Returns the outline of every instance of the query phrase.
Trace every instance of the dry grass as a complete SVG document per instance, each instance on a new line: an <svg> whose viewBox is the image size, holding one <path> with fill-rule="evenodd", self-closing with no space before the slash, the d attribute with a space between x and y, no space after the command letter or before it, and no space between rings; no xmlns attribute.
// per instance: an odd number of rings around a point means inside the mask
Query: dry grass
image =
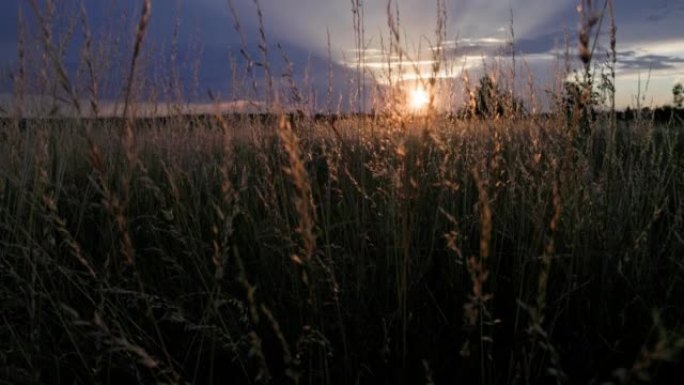
<svg viewBox="0 0 684 385"><path fill-rule="evenodd" d="M262 119L245 116L173 116L162 119L135 119L136 82L152 5L146 0L134 34L122 119L23 119L23 105L19 104L13 117L0 121L0 341L0 383L282 383L305 384L452 383L455 378L467 383L667 383L682 371L684 274L684 197L684 138L679 127L658 127L648 120L618 121L614 111L589 119L590 104L560 104L548 114L522 116L508 90L487 90L496 107L485 118L457 119L430 107L428 116L413 117L395 102L373 116L312 118L305 114L280 114ZM79 8L86 87L77 88L60 62L52 59L46 88L79 107L81 88L97 118L100 82L85 8ZM589 75L601 21L592 12L592 2L584 1L579 50L585 76ZM58 49L51 25L54 3L43 9L33 2L42 24L38 39L47 55ZM399 16L389 3L390 52L410 56L401 46ZM357 48L364 45L363 3L352 1ZM15 77L17 100L25 100L27 69L21 40L21 64ZM262 60L268 60L265 22L257 0ZM440 1L436 40L445 39L446 15ZM477 116L478 88L470 85L473 114ZM615 70L615 23L611 22L610 45ZM361 94L369 81L359 74L355 92ZM433 88L439 67L422 83Z"/></svg>

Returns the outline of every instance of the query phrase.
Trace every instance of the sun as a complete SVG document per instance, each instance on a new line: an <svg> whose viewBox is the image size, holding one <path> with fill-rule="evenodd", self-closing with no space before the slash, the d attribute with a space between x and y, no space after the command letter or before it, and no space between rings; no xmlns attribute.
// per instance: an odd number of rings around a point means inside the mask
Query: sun
<svg viewBox="0 0 684 385"><path fill-rule="evenodd" d="M426 108L430 101L430 97L427 91L423 87L419 86L409 92L408 104L410 108L415 111L422 110Z"/></svg>

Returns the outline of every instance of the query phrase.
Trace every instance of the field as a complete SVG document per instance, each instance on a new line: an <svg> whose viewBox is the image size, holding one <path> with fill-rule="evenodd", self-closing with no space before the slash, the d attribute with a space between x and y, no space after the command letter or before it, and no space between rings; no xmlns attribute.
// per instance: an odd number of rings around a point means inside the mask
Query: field
<svg viewBox="0 0 684 385"><path fill-rule="evenodd" d="M462 116L437 112L311 115L305 113L177 115L153 118L72 116L60 117L9 117L0 119L0 384L60 383L415 384L479 383L484 384L675 383L684 370L684 126L657 123L646 114L619 120L611 109L595 114L587 104L560 104L544 115L492 110Z"/></svg>

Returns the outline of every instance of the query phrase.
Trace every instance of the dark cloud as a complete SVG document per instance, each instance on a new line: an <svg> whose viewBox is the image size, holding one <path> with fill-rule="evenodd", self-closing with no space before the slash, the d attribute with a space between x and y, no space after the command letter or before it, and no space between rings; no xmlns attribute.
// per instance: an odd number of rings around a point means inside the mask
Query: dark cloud
<svg viewBox="0 0 684 385"><path fill-rule="evenodd" d="M646 20L652 22L657 22L666 19L675 15L679 17L684 17L684 5L673 5L661 4L654 9L651 13L646 16Z"/></svg>
<svg viewBox="0 0 684 385"><path fill-rule="evenodd" d="M618 68L626 70L635 70L639 69L648 70L659 70L674 69L680 67L684 62L684 58L670 56L647 54L649 55L639 55L632 51L628 51L627 53L623 53L618 63Z"/></svg>
<svg viewBox="0 0 684 385"><path fill-rule="evenodd" d="M195 88L202 97L210 90L229 96L234 82L249 83L248 63L244 60L241 49L259 62L262 53L259 48L259 27L253 1L233 0L239 15L245 43L243 48L241 34L235 31L235 25L226 0L163 0L154 2L153 16L146 46L154 66L168 72L168 57L178 24L178 54L184 87L188 89ZM342 63L351 56L348 51L355 47L350 3L337 0L262 0L271 69L277 83L284 83L282 75L292 72L295 81L302 85L306 78L319 95L326 92L328 79L327 32L331 35L333 57L338 64L333 64L335 87L341 90L349 86L353 71ZM461 0L449 3L449 38L459 37L456 44L444 47L450 58L467 56L472 58L506 54L510 49L505 40L509 37L510 11L512 7L516 52L522 55L543 55L563 50L567 34L569 48L574 49L577 43L575 2L554 2L546 0L512 0L508 2L493 1ZM639 47L652 42L682 39L681 22L684 18L684 5L681 0L624 0L615 3L618 31L619 65L621 70L650 69L675 70L684 67L684 60L671 50L642 52ZM93 30L100 31L97 38L120 42L122 55L109 59L112 66L125 70L136 20L140 10L141 0L85 1ZM435 14L433 1L428 5L422 0L400 0L402 30L409 46L419 40L426 47L425 38L433 36ZM23 3L28 19L32 13L25 0L0 0L0 68L8 67L16 60L17 18L18 5ZM386 1L366 2L366 37L371 47L378 48L381 34L387 35ZM74 72L79 59L82 36L75 32L75 40L68 52L66 61ZM58 0L60 12L77 16L81 0ZM540 77L549 72L541 64L549 62L546 58L538 60ZM113 88L119 87L119 82L112 76ZM264 69L253 67L257 77ZM196 64L199 69L197 76L192 72ZM237 70L233 73L232 63L237 63ZM290 62L282 58L285 52Z"/></svg>
<svg viewBox="0 0 684 385"><path fill-rule="evenodd" d="M562 32L547 33L531 38L521 38L514 41L515 54L522 55L553 54L564 49L565 39L566 33ZM452 56L480 56L503 55L508 55L511 51L510 41L501 41L497 43L485 42L479 40L467 41L459 42L447 48L447 53ZM567 42L572 49L576 44L575 40L571 40ZM569 36L570 40L575 36Z"/></svg>
<svg viewBox="0 0 684 385"><path fill-rule="evenodd" d="M492 55L502 50L503 49L502 45L487 44L475 43L469 43L465 44L456 44L456 46L446 49L447 57L461 57L466 56L473 57L484 56L484 57Z"/></svg>
<svg viewBox="0 0 684 385"><path fill-rule="evenodd" d="M543 34L533 38L523 38L516 41L516 50L524 54L535 54L548 53L559 49L563 49L567 35L562 31L558 31L558 32ZM571 47L575 45L574 35L570 34L567 37L568 43Z"/></svg>

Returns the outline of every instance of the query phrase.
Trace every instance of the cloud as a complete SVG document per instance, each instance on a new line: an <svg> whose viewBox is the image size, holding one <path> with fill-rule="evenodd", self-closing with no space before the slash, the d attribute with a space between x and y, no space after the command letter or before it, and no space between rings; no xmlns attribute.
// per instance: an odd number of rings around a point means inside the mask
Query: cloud
<svg viewBox="0 0 684 385"><path fill-rule="evenodd" d="M684 58L661 55L643 55L639 56L633 55L635 56L624 56L618 63L618 67L622 69L651 69L658 70L680 68L684 63Z"/></svg>
<svg viewBox="0 0 684 385"><path fill-rule="evenodd" d="M679 18L684 17L684 5L673 5L669 7L661 4L661 6L656 8L654 11L646 16L646 20L653 22L657 22L665 20L674 16Z"/></svg>
<svg viewBox="0 0 684 385"><path fill-rule="evenodd" d="M348 1L328 0L291 0L286 3L280 0L262 0L261 4L267 35L272 39L282 42L294 43L306 47L319 54L327 52L327 35L329 31L334 55L339 58L342 52L355 47L355 41L351 5ZM473 0L449 2L447 32L450 37L481 39L486 38L505 39L508 33L512 7L515 11L513 17L514 29L518 38L533 39L542 31L558 26L559 19L565 24L574 25L575 21L562 16L574 7L544 0L512 0L508 2L485 2ZM394 18L399 21L402 41L409 49L435 40L434 33L437 11L435 2L426 2L422 0L406 0L398 2L399 15ZM363 13L365 45L378 48L382 39L388 42L389 29L387 25L387 2L365 2ZM257 21L255 8L251 1L233 1L243 25L254 26ZM227 8L225 0L198 0L199 7L209 10Z"/></svg>
<svg viewBox="0 0 684 385"><path fill-rule="evenodd" d="M562 51L567 29L570 49L577 45L575 2L560 2L545 0L516 0L502 1L460 0L448 2L447 40L439 47L460 71L466 57L469 68L481 65L481 58L500 58L506 55L510 38L511 10L516 52L527 61L533 62L535 76L544 79L547 73L553 71L553 57L557 49ZM310 80L323 93L327 86L328 50L332 53L335 81L341 90L353 73L356 47L350 1L337 0L260 0L273 75L279 79L287 67L283 53L294 63L296 81ZM242 44L226 0L166 0L155 3L148 44L149 49L168 53L177 20L180 21L179 52L183 60L199 62L198 84L199 94L204 95L206 89L222 90L225 95L232 85L230 56L239 63L237 82L247 82L244 70L246 66L240 55ZM660 71L671 79L684 72L684 41L681 34L681 22L684 18L684 5L681 1L663 0L637 1L616 2L615 14L618 26L619 69L623 75L644 70ZM430 47L436 45L434 29L437 12L435 1L414 0L398 0L402 44L424 73L429 73L432 65ZM387 1L364 1L364 61L376 71L383 71L387 64L387 55L381 48L389 42ZM133 19L139 12L139 2L131 0L118 0L118 9L112 12L110 0L86 2L94 29L116 24L116 32L133 30L134 21L125 25L117 24L124 8ZM17 7L23 0L0 0L0 68L16 59ZM256 59L260 57L258 45L260 28L254 2L245 0L233 0L249 53ZM188 86L195 81L190 71L185 71L182 79ZM80 5L80 0L61 0L65 3ZM398 66L398 58L389 58L392 66ZM77 52L66 61L78 62ZM124 42L127 35L122 32L119 36ZM453 73L440 75L453 78Z"/></svg>

